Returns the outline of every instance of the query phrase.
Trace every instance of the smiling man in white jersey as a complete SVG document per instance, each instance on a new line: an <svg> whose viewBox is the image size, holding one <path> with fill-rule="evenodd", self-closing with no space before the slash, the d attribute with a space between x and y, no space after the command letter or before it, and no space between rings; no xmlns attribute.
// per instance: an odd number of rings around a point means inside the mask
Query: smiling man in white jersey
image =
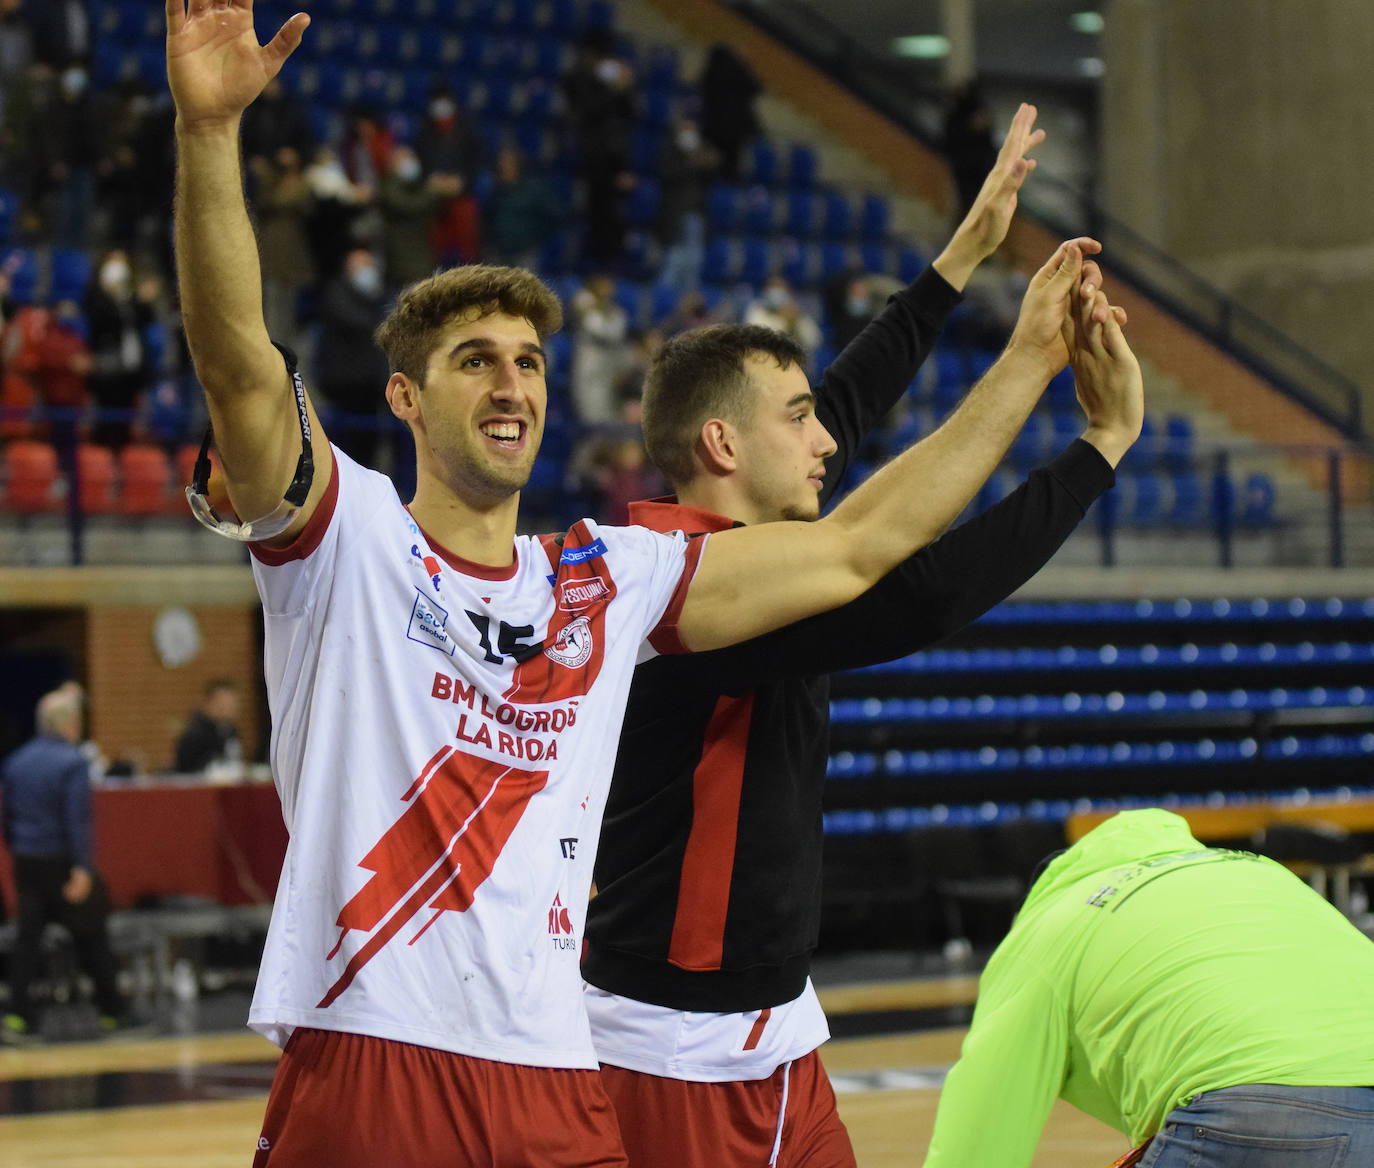
<svg viewBox="0 0 1374 1168"><path fill-rule="evenodd" d="M716 648L850 600L942 529L975 491L1050 378L1070 357L1120 363L1124 347L1079 353L1067 318L1089 241L1066 243L1038 275L1012 347L954 419L821 523L776 524L699 539L580 522L562 537L516 536L519 496L538 448L546 406L543 339L562 323L557 299L526 271L477 267L441 274L408 290L377 334L392 369L384 393L416 442L417 492L407 507L387 480L331 449L294 369L271 344L262 319L259 268L238 165L239 117L299 43L309 18L295 15L265 47L258 44L248 0L168 0L167 74L178 113L177 267L188 343L207 398L230 500L244 523L227 522L195 491L196 514L225 534L249 538L266 621L265 663L273 723L272 760L290 838L249 1023L284 1047L259 1143L257 1165L351 1168L384 1163L562 1168L627 1163L599 1078L581 997L577 960L600 818L632 665L653 652Z"/></svg>

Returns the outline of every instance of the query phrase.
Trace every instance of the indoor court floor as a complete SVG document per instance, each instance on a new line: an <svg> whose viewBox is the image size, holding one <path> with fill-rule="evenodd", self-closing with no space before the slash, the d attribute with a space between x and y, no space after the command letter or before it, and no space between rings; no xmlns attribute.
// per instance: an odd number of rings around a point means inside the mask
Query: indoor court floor
<svg viewBox="0 0 1374 1168"><path fill-rule="evenodd" d="M221 1031L146 1038L115 1037L101 1042L58 1042L19 1049L0 1048L0 1168L245 1168L251 1162L277 1049L253 1033L230 1026ZM935 1113L940 1083L959 1051L967 1020L977 985L974 975L956 975L828 984L820 992L836 1036L822 1051L862 1168L914 1168L921 1163ZM1040 1144L1034 1168L1106 1168L1127 1149L1127 1138L1062 1103L1056 1106Z"/></svg>

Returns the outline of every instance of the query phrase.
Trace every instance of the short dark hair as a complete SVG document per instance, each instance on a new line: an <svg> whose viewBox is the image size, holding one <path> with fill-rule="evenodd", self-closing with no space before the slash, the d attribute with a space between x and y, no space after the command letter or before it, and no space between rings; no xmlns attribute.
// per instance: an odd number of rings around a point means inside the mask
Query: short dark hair
<svg viewBox="0 0 1374 1168"><path fill-rule="evenodd" d="M726 324L690 330L668 339L653 362L644 385L642 422L646 449L650 458L675 487L692 479L695 469L694 450L702 425L714 416L740 426L751 417L757 398L751 391L745 360L754 355L771 356L781 369L805 365L805 350L787 335L766 326Z"/></svg>
<svg viewBox="0 0 1374 1168"><path fill-rule="evenodd" d="M391 373L401 372L422 387L430 356L438 342L439 333L455 318L474 320L499 312L528 319L541 340L562 328L562 309L556 295L534 274L522 268L481 265L468 265L439 272L404 289L396 305L376 331L373 337L387 356Z"/></svg>

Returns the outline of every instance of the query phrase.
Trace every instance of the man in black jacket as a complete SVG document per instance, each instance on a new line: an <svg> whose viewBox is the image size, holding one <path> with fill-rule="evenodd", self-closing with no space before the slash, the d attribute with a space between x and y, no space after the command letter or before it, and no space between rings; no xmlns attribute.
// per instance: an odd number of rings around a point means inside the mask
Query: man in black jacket
<svg viewBox="0 0 1374 1168"><path fill-rule="evenodd" d="M594 1039L631 1162L673 1168L766 1164L850 1168L854 1155L816 1051L829 1032L808 975L820 914L821 803L827 753L828 672L900 657L965 625L1017 588L1051 556L1114 477L1113 466L1138 433L1142 410L1138 376L1114 381L1075 359L1088 425L1084 437L999 504L914 556L859 600L843 608L726 650L647 662L635 674L600 843L583 966ZM798 392L800 350L773 331L741 325L698 330L669 342L649 376L645 398L645 442L677 490L677 498L632 506L630 521L664 530L713 531L744 523L816 518L865 433L905 391L972 269L1003 239L1027 165L1034 109L1023 105L979 200L943 255L835 360L813 396ZM1098 344L1113 329L1095 264L1087 264L1075 327L1080 352L1095 326Z"/></svg>

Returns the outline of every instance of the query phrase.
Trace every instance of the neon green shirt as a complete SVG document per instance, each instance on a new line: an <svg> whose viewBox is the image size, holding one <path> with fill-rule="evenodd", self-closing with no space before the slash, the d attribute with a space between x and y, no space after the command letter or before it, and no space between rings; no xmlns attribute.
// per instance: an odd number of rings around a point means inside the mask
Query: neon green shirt
<svg viewBox="0 0 1374 1168"><path fill-rule="evenodd" d="M1100 825L1052 863L1032 888L1016 921L984 970L972 1025L942 1093L925 1168L1023 1168L1030 1163L1044 1123L1057 1096L1128 1134L1134 1146L1159 1131L1168 1112L1204 1091L1252 1083L1337 1086L1374 1086L1374 945L1331 905L1280 864L1248 853L1206 848L1191 836L1185 819L1161 810L1124 812Z"/></svg>

